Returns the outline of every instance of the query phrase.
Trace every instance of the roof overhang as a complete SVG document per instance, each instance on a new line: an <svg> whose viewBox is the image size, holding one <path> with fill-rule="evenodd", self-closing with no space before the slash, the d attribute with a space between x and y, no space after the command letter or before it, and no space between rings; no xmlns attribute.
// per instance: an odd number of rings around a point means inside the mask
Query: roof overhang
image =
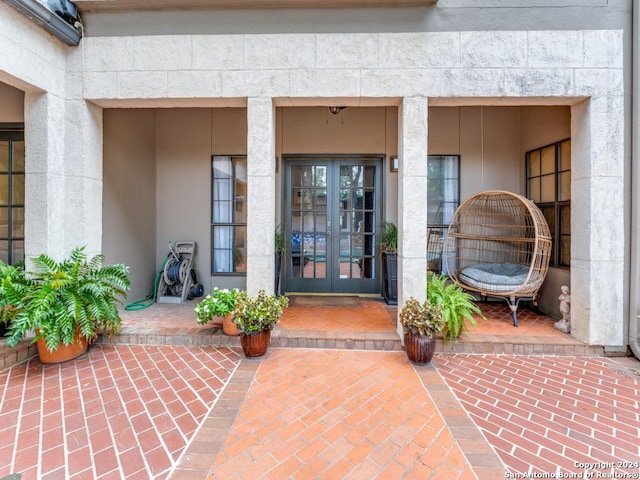
<svg viewBox="0 0 640 480"><path fill-rule="evenodd" d="M75 5L83 12L121 11L134 10L177 10L200 9L267 9L290 8L362 8L417 7L435 5L438 0L152 0L75 0Z"/></svg>

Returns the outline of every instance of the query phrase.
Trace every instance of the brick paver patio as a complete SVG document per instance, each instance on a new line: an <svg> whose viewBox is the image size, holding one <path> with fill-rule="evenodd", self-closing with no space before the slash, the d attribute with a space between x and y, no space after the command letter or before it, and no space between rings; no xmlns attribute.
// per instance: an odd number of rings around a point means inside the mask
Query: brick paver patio
<svg viewBox="0 0 640 480"><path fill-rule="evenodd" d="M87 354L75 360L58 365L43 365L35 358L6 370L0 370L0 478L11 473L22 473L22 480L39 479L82 479L165 478L191 439L235 369L240 358L238 352L225 348L219 349L158 346L107 346L93 345Z"/></svg>
<svg viewBox="0 0 640 480"><path fill-rule="evenodd" d="M440 479L475 479L470 466L428 393L402 352L382 352L275 349L262 363L238 415L215 462L209 479L320 479L429 478L436 470Z"/></svg>
<svg viewBox="0 0 640 480"><path fill-rule="evenodd" d="M582 478L589 478L584 471L596 478L640 478L640 363L634 362L637 368L629 370L610 359L543 356L440 355L434 364L511 473L528 473L565 475L582 473ZM607 465L594 468L583 467L598 462Z"/></svg>

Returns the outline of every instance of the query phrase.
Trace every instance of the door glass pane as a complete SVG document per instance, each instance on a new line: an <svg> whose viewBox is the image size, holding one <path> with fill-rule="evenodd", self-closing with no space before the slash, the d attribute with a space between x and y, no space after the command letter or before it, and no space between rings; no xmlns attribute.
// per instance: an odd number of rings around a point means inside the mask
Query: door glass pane
<svg viewBox="0 0 640 480"><path fill-rule="evenodd" d="M4 263L8 263L8 254L9 242L6 240L0 240L0 258Z"/></svg>
<svg viewBox="0 0 640 480"><path fill-rule="evenodd" d="M233 272L233 227L229 226L213 226L213 269L214 273L229 273Z"/></svg>
<svg viewBox="0 0 640 480"><path fill-rule="evenodd" d="M376 167L371 165L341 165L340 170L340 211L345 212L340 215L340 228L338 270L340 279L355 279L374 278L374 263L373 252L375 240L374 235L374 219L376 214L375 195L375 189Z"/></svg>
<svg viewBox="0 0 640 480"><path fill-rule="evenodd" d="M216 156L213 160L213 194L212 217L212 223L231 223L233 218L234 201L233 192L233 166L231 157Z"/></svg>
<svg viewBox="0 0 640 480"><path fill-rule="evenodd" d="M544 217L549 227L552 238L556 234L555 230L556 224L555 211L555 207L551 206L552 207L545 207L541 208Z"/></svg>
<svg viewBox="0 0 640 480"><path fill-rule="evenodd" d="M561 236L559 261L559 265L569 267L571 262L570 236Z"/></svg>
<svg viewBox="0 0 640 480"><path fill-rule="evenodd" d="M566 201L571 199L571 172L563 172L559 174L559 182L558 189L559 187L558 200L561 201Z"/></svg>
<svg viewBox="0 0 640 480"><path fill-rule="evenodd" d="M9 202L9 176L6 174L0 174L0 205L8 206Z"/></svg>
<svg viewBox="0 0 640 480"><path fill-rule="evenodd" d="M555 175L548 175L541 178L541 197L540 199L541 203L555 202Z"/></svg>
<svg viewBox="0 0 640 480"><path fill-rule="evenodd" d="M291 226L290 261L291 276L295 278L326 278L327 244L328 221L327 216L327 167L322 165L293 165L291 169Z"/></svg>
<svg viewBox="0 0 640 480"><path fill-rule="evenodd" d="M536 177L540 175L540 149L529 153L529 168L528 177Z"/></svg>
<svg viewBox="0 0 640 480"><path fill-rule="evenodd" d="M537 177L536 178L532 178L530 181L529 190L529 196L534 203L540 203L540 179L541 178Z"/></svg>
<svg viewBox="0 0 640 480"><path fill-rule="evenodd" d="M12 262L15 266L16 263L24 261L24 241L20 240L15 240L11 242L12 244Z"/></svg>
<svg viewBox="0 0 640 480"><path fill-rule="evenodd" d="M234 159L233 165L235 176L235 180L233 196L234 205L233 212L234 223L246 223L247 201L247 173L246 158L242 157Z"/></svg>
<svg viewBox="0 0 640 480"><path fill-rule="evenodd" d="M551 145L542 149L541 158L541 173L542 175L554 173L556 168L555 149L555 145Z"/></svg>
<svg viewBox="0 0 640 480"><path fill-rule="evenodd" d="M8 172L9 168L9 141L0 141L0 172Z"/></svg>
<svg viewBox="0 0 640 480"><path fill-rule="evenodd" d="M9 211L8 207L0 207L0 238L8 238L9 232Z"/></svg>
<svg viewBox="0 0 640 480"><path fill-rule="evenodd" d="M15 174L15 172L12 176L12 203L14 204L23 205L25 196L25 174Z"/></svg>
<svg viewBox="0 0 640 480"><path fill-rule="evenodd" d="M567 140L560 144L560 170L571 170L571 141Z"/></svg>
<svg viewBox="0 0 640 480"><path fill-rule="evenodd" d="M11 209L12 213L12 233L13 237L24 237L24 208L20 207L14 207ZM2 229L2 222L1 218L3 213L0 213L0 233ZM1 232L0 236L2 236Z"/></svg>

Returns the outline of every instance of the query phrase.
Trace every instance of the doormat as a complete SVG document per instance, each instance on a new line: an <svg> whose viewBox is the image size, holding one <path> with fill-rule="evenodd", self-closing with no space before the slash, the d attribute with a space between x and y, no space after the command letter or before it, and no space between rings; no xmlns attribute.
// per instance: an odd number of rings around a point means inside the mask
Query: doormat
<svg viewBox="0 0 640 480"><path fill-rule="evenodd" d="M319 296L299 295L289 297L289 306L316 307L358 307L361 305L359 297L355 296Z"/></svg>

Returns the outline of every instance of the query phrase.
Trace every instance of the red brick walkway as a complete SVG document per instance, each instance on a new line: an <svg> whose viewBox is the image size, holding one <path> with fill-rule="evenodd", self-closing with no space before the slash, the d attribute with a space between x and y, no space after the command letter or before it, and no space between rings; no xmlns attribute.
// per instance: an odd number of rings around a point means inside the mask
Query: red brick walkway
<svg viewBox="0 0 640 480"><path fill-rule="evenodd" d="M58 365L43 366L36 358L0 372L0 478L13 473L22 473L22 480L39 479L80 479L165 478L205 417L225 384L236 368L240 357L238 353L228 348L214 349L209 348L161 346L109 346L93 345L87 354L73 361Z"/></svg>
<svg viewBox="0 0 640 480"><path fill-rule="evenodd" d="M435 361L436 367L505 464L511 473L584 474L585 469L596 478L612 478L611 474L623 475L614 478L640 478L640 371L626 370L611 359L540 356L441 355ZM599 462L603 464L588 467Z"/></svg>
<svg viewBox="0 0 640 480"><path fill-rule="evenodd" d="M471 479L476 478L460 448L412 366L403 352L382 352L278 349L270 351L259 367L246 398L214 464L210 479L372 479L377 478L402 479Z"/></svg>

